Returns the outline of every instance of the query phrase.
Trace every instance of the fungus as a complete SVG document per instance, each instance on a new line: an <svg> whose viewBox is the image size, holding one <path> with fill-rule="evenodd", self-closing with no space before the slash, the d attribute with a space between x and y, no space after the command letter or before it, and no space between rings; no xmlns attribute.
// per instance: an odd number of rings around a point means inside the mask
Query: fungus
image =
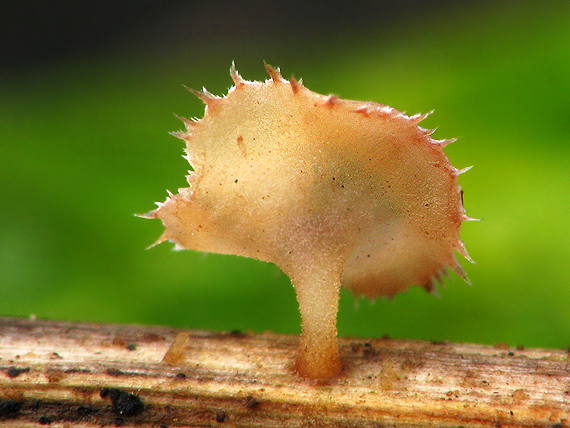
<svg viewBox="0 0 570 428"><path fill-rule="evenodd" d="M336 319L341 284L357 295L370 297L393 296L415 284L431 291L449 267L467 281L467 277L454 256L455 250L471 261L459 235L461 223L469 219L465 214L458 177L464 170L453 168L442 149L454 140L436 140L431 137L432 131L418 125L428 114L409 116L391 107L371 102L352 101L315 93L293 78L285 80L279 70L266 65L270 78L266 82L245 81L232 65L230 72L234 85L224 97L215 96L206 91L191 91L207 105L201 120L183 119L185 130L173 134L186 142L186 157L193 169L187 176L189 187L180 189L145 217L161 219L166 229L157 242L172 241L178 248L243 256L275 263L289 276L295 289L302 317L302 333L295 369L303 378L330 379L341 371L337 340Z"/></svg>

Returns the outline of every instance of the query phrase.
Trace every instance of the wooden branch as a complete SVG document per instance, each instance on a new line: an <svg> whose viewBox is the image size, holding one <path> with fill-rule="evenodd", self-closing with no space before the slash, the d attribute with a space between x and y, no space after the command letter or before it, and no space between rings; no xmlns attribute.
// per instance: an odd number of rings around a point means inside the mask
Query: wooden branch
<svg viewBox="0 0 570 428"><path fill-rule="evenodd" d="M2 318L0 322L0 425L7 427L37 427L38 423L61 427L140 426L145 427L492 427L570 427L570 384L568 352L560 350L528 349L385 339L340 339L341 354L345 368L340 377L326 384L316 384L302 380L292 370L298 342L298 337L270 334L219 333L190 331L180 335L166 360L172 364L160 362L180 331L171 328L116 325L101 325Z"/></svg>

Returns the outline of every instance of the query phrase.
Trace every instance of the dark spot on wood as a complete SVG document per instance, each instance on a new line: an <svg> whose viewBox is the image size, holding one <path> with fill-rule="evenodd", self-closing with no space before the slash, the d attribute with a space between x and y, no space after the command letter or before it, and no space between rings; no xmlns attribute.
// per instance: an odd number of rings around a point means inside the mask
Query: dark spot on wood
<svg viewBox="0 0 570 428"><path fill-rule="evenodd" d="M101 398L105 398L109 396L115 413L121 416L133 416L141 413L144 409L144 405L138 396L113 388L104 388L100 393Z"/></svg>
<svg viewBox="0 0 570 428"><path fill-rule="evenodd" d="M234 183L238 183L238 179L237 178L234 182Z"/></svg>
<svg viewBox="0 0 570 428"><path fill-rule="evenodd" d="M237 329L236 330L232 330L229 335L232 337L239 338L245 338L246 336L246 334L241 331Z"/></svg>
<svg viewBox="0 0 570 428"><path fill-rule="evenodd" d="M65 375L61 370L54 368L49 368L46 373L49 382L58 382L65 377Z"/></svg>
<svg viewBox="0 0 570 428"><path fill-rule="evenodd" d="M50 357L50 359L62 359L62 358L57 352L53 352Z"/></svg>
<svg viewBox="0 0 570 428"><path fill-rule="evenodd" d="M7 371L7 373L8 377L13 378L15 378L19 376L20 374L29 372L30 370L30 368L28 367L24 368L10 367Z"/></svg>
<svg viewBox="0 0 570 428"><path fill-rule="evenodd" d="M508 356L514 356L515 355L514 352L510 351L508 352Z"/></svg>
<svg viewBox="0 0 570 428"><path fill-rule="evenodd" d="M38 419L38 423L42 425L48 425L52 423L53 421L53 419L51 417L47 416L42 416Z"/></svg>
<svg viewBox="0 0 570 428"><path fill-rule="evenodd" d="M122 337L118 336L114 338L112 342L111 342L113 346L122 347L124 347L126 344L125 340Z"/></svg>
<svg viewBox="0 0 570 428"><path fill-rule="evenodd" d="M179 373L177 373L175 377L177 379L186 379L187 377L185 373L181 372Z"/></svg>
<svg viewBox="0 0 570 428"><path fill-rule="evenodd" d="M223 411L218 411L216 414L216 421L220 423L222 423L226 421L227 417L226 413Z"/></svg>
<svg viewBox="0 0 570 428"><path fill-rule="evenodd" d="M85 405L80 405L77 409L77 414L82 417L88 416L89 415L95 411L95 409L89 406Z"/></svg>
<svg viewBox="0 0 570 428"><path fill-rule="evenodd" d="M358 343L356 343L351 345L351 351L354 353L358 353L360 350L362 346L362 344Z"/></svg>
<svg viewBox="0 0 570 428"><path fill-rule="evenodd" d="M154 342L163 341L164 339L164 337L155 333L145 333L142 338L143 341L148 342Z"/></svg>
<svg viewBox="0 0 570 428"><path fill-rule="evenodd" d="M405 372L408 372L416 368L416 367L421 365L421 363L417 363L413 361L410 359L406 359L401 363L400 368L401 370Z"/></svg>
<svg viewBox="0 0 570 428"><path fill-rule="evenodd" d="M124 374L126 374L122 371L117 369L109 369L105 372L109 375L114 377L118 377Z"/></svg>
<svg viewBox="0 0 570 428"><path fill-rule="evenodd" d="M250 409L254 409L258 407L260 405L260 401L252 396L251 395L246 397L246 407Z"/></svg>
<svg viewBox="0 0 570 428"><path fill-rule="evenodd" d="M0 401L0 417L9 418L17 417L20 411L21 407L20 403L16 401L12 400L8 400L4 401Z"/></svg>
<svg viewBox="0 0 570 428"><path fill-rule="evenodd" d="M362 353L364 357L369 359L374 358L380 353L372 346L372 344L368 342L364 344L364 347Z"/></svg>
<svg viewBox="0 0 570 428"><path fill-rule="evenodd" d="M126 347L127 350L131 351L135 351L137 349L137 345L135 344L128 344Z"/></svg>

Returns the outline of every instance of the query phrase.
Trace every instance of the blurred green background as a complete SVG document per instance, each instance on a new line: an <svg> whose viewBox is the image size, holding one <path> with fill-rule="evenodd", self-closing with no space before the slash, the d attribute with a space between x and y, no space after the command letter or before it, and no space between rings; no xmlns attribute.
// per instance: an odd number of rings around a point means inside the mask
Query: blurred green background
<svg viewBox="0 0 570 428"><path fill-rule="evenodd" d="M483 221L463 224L462 237L477 265L461 260L474 286L470 287L453 274L439 290L439 299L416 287L392 300L357 301L347 292L342 292L338 325L341 336L382 336L550 347L570 347L570 3L566 1L410 2L315 3L138 1L111 2L6 2L1 6L0 87L0 314L84 321L159 324L195 329L300 332L298 309L290 281L273 265L236 257L173 250L169 243L145 250L162 232L161 222L138 219L133 214L147 212L170 191L185 186L186 161L182 157L182 142L167 134L182 127L173 114L202 117L204 107L181 84L223 95L231 84L228 72L232 60L246 80L267 79L262 60L280 67L285 77L293 74L314 91L387 104L411 114L435 110L423 126L438 127L435 138L460 138L445 150L455 167L476 166L461 178L468 214Z"/></svg>

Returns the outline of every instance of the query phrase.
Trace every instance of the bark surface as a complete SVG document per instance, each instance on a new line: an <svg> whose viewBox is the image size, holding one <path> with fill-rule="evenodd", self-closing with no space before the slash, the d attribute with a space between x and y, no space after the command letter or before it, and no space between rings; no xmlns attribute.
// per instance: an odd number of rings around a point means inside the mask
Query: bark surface
<svg viewBox="0 0 570 428"><path fill-rule="evenodd" d="M390 339L338 339L344 368L340 376L331 381L319 384L301 379L293 370L299 337L262 333L182 331L165 327L90 324L10 318L0 318L0 425L8 427L36 427L40 424L62 427L137 426L148 427L503 427L570 427L570 364L567 351L513 348L505 345L487 346Z"/></svg>

